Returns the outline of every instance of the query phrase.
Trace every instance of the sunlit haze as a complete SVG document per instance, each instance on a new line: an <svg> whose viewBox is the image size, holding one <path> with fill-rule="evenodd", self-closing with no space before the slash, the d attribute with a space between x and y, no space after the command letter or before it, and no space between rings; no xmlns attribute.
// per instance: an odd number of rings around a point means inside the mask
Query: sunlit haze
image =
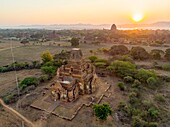
<svg viewBox="0 0 170 127"><path fill-rule="evenodd" d="M102 24L108 24L115 23L117 24L132 23L140 21L142 23L151 23L159 21L170 21L170 0L0 0L0 25L17 25L40 24L70 24L79 23Z"/></svg>

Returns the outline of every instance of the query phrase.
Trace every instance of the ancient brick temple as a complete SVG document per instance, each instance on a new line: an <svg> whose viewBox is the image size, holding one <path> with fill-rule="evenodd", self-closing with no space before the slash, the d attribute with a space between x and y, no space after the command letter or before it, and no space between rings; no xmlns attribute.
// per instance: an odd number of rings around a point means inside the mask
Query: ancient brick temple
<svg viewBox="0 0 170 127"><path fill-rule="evenodd" d="M58 69L56 77L56 79L52 85L51 86L51 94L52 100L57 101L57 100L70 102L77 99L79 96L80 95L89 94L93 93L96 89L96 81L97 77L95 73L95 68L92 64L88 62L83 59L83 55L80 49L78 48L73 48L70 54L70 57L67 65L64 65Z"/></svg>

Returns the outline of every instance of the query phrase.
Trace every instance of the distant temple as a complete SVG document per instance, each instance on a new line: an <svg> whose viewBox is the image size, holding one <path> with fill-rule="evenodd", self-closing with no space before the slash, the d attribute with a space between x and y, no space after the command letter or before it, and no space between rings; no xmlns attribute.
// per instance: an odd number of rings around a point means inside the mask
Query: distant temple
<svg viewBox="0 0 170 127"><path fill-rule="evenodd" d="M70 58L67 65L64 65L58 69L56 77L56 79L54 82L51 86L51 97L53 101L57 101L57 100L69 102L76 100L79 96L80 95L89 94L93 93L96 89L96 81L97 77L95 73L95 68L92 64L85 61L84 61L82 52L81 51L79 48L73 48L70 55Z"/></svg>

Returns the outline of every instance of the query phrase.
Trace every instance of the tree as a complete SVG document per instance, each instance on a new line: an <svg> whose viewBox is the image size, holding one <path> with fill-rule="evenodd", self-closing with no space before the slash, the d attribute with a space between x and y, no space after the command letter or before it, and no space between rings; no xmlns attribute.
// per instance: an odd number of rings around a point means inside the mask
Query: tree
<svg viewBox="0 0 170 127"><path fill-rule="evenodd" d="M32 85L37 86L39 84L39 80L35 77L28 77L26 78L19 83L19 87L21 90L26 88L27 87Z"/></svg>
<svg viewBox="0 0 170 127"><path fill-rule="evenodd" d="M42 67L41 68L41 69L44 73L48 75L50 79L53 75L54 77L55 71L56 73L56 68L53 66L44 66Z"/></svg>
<svg viewBox="0 0 170 127"><path fill-rule="evenodd" d="M132 47L131 51L130 52L130 53L133 58L133 59L144 60L149 58L150 57L149 53L142 47L138 46L136 47Z"/></svg>
<svg viewBox="0 0 170 127"><path fill-rule="evenodd" d="M159 60L161 59L161 54L163 54L165 53L161 50L157 49L153 49L153 51L152 49L150 54L152 58L152 59Z"/></svg>
<svg viewBox="0 0 170 127"><path fill-rule="evenodd" d="M109 104L97 104L93 106L93 109L95 113L96 117L102 120L106 120L109 114L110 116L112 112L112 110Z"/></svg>
<svg viewBox="0 0 170 127"><path fill-rule="evenodd" d="M122 77L129 76L134 76L134 74L135 74L137 70L136 69L136 65L129 62L121 61L117 60L113 62L110 64L111 65L107 67L107 69L113 72L118 76Z"/></svg>
<svg viewBox="0 0 170 127"><path fill-rule="evenodd" d="M129 53L127 52L129 52L127 47L123 45L115 45L111 47L110 52L109 50L110 55L125 55Z"/></svg>
<svg viewBox="0 0 170 127"><path fill-rule="evenodd" d="M168 48L167 50L166 48L165 55L164 57L168 60L170 61L170 48Z"/></svg>
<svg viewBox="0 0 170 127"><path fill-rule="evenodd" d="M79 39L78 38L74 38L74 37L69 41L71 42L71 46L75 47L79 46Z"/></svg>
<svg viewBox="0 0 170 127"><path fill-rule="evenodd" d="M19 43L24 44L24 47L26 43L27 44L30 42L26 39L24 39Z"/></svg>
<svg viewBox="0 0 170 127"><path fill-rule="evenodd" d="M44 63L48 62L53 61L53 58L52 54L48 51L44 52L43 52L41 56L43 63Z"/></svg>

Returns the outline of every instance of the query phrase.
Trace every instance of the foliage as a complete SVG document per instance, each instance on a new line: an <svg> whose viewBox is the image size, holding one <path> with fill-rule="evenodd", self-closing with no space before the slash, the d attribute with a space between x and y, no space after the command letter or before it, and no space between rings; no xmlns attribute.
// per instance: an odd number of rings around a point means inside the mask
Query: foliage
<svg viewBox="0 0 170 127"><path fill-rule="evenodd" d="M14 94L10 94L8 95L4 97L3 96L3 101L7 104L9 104L15 102L15 99Z"/></svg>
<svg viewBox="0 0 170 127"><path fill-rule="evenodd" d="M133 88L139 88L141 84L141 82L139 80L135 79L132 85Z"/></svg>
<svg viewBox="0 0 170 127"><path fill-rule="evenodd" d="M25 45L26 44L30 43L29 42L27 39L23 39L20 43Z"/></svg>
<svg viewBox="0 0 170 127"><path fill-rule="evenodd" d="M155 96L155 100L158 102L165 102L166 100L164 95L162 94L158 94Z"/></svg>
<svg viewBox="0 0 170 127"><path fill-rule="evenodd" d="M109 114L110 116L112 112L112 110L109 104L95 104L93 107L93 109L95 113L96 117L102 120L106 120Z"/></svg>
<svg viewBox="0 0 170 127"><path fill-rule="evenodd" d="M153 49L153 51L152 49L150 54L152 58L152 59L159 60L161 59L161 54L163 54L165 53L161 50L157 49Z"/></svg>
<svg viewBox="0 0 170 127"><path fill-rule="evenodd" d="M40 76L39 79L40 82L45 82L49 80L49 77L46 75L42 75L44 76Z"/></svg>
<svg viewBox="0 0 170 127"><path fill-rule="evenodd" d="M130 127L145 127L146 124L147 123L138 116L136 116L132 118L132 126Z"/></svg>
<svg viewBox="0 0 170 127"><path fill-rule="evenodd" d="M55 74L56 70L57 69L53 66L45 66L41 67L42 72L46 74L50 77L51 77Z"/></svg>
<svg viewBox="0 0 170 127"><path fill-rule="evenodd" d="M135 76L136 80L137 79L142 83L147 83L148 78L152 77L156 79L157 79L156 73L153 71L143 69L139 69L141 70L138 70L137 74Z"/></svg>
<svg viewBox="0 0 170 127"><path fill-rule="evenodd" d="M79 38L77 38L73 37L70 41L71 42L71 46L75 47L79 46Z"/></svg>
<svg viewBox="0 0 170 127"><path fill-rule="evenodd" d="M124 82L129 83L133 82L134 80L131 76L127 76L125 77L124 78Z"/></svg>
<svg viewBox="0 0 170 127"><path fill-rule="evenodd" d="M170 64L165 64L167 65L162 65L162 69L166 71L170 71Z"/></svg>
<svg viewBox="0 0 170 127"><path fill-rule="evenodd" d="M130 53L134 60L135 59L140 60L144 60L149 58L149 54L143 47L137 46L139 47L132 47L131 51L130 52Z"/></svg>
<svg viewBox="0 0 170 127"><path fill-rule="evenodd" d="M117 82L117 86L121 89L120 90L124 91L126 88L124 83L123 82L119 82L118 84Z"/></svg>
<svg viewBox="0 0 170 127"><path fill-rule="evenodd" d="M95 56L90 56L89 59L93 64L98 58Z"/></svg>
<svg viewBox="0 0 170 127"><path fill-rule="evenodd" d="M151 118L157 118L159 115L159 111L153 107L151 107L150 109L149 107L148 114L149 114Z"/></svg>
<svg viewBox="0 0 170 127"><path fill-rule="evenodd" d="M133 59L129 56L128 55L125 55L121 56L118 60L122 61L126 61L132 63L134 63Z"/></svg>
<svg viewBox="0 0 170 127"><path fill-rule="evenodd" d="M114 72L115 73L117 73L115 74L121 77L130 76L134 76L134 75L136 72L136 65L132 64L133 63L122 61L117 60L113 62L112 62L108 68L107 69Z"/></svg>
<svg viewBox="0 0 170 127"><path fill-rule="evenodd" d="M170 48L166 49L164 57L168 60L170 60Z"/></svg>
<svg viewBox="0 0 170 127"><path fill-rule="evenodd" d="M149 122L147 125L147 127L158 127L158 123L156 122Z"/></svg>
<svg viewBox="0 0 170 127"><path fill-rule="evenodd" d="M42 53L41 58L43 62L44 63L53 61L53 57L51 53L48 51L46 51Z"/></svg>
<svg viewBox="0 0 170 127"><path fill-rule="evenodd" d="M70 55L70 51L68 51L62 50L61 52L54 55L54 59L55 63L60 63L61 65L66 64L68 60Z"/></svg>
<svg viewBox="0 0 170 127"><path fill-rule="evenodd" d="M127 52L129 52L127 47L123 45L116 45L112 46L109 52L110 55L125 55L129 53Z"/></svg>
<svg viewBox="0 0 170 127"><path fill-rule="evenodd" d="M153 86L157 85L158 82L156 78L154 77L150 77L147 79L147 83L149 86Z"/></svg>
<svg viewBox="0 0 170 127"><path fill-rule="evenodd" d="M95 64L94 65L99 68L104 68L108 65L104 62L95 62Z"/></svg>
<svg viewBox="0 0 170 127"><path fill-rule="evenodd" d="M36 86L40 83L39 82L38 78L34 77L28 77L26 78L19 83L19 88L22 90L29 86L33 85Z"/></svg>

